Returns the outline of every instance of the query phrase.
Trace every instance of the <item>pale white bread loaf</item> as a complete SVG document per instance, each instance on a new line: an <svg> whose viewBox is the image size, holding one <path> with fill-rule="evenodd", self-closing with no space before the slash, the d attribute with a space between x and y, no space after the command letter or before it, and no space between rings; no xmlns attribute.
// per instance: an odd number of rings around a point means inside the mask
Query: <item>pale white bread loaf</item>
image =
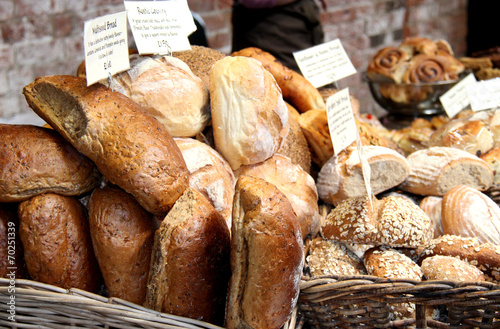
<svg viewBox="0 0 500 329"><path fill-rule="evenodd" d="M366 275L367 273L362 260L353 252L342 243L337 241L330 240L319 237L311 240L309 247L309 253L306 259L312 277L331 275L345 276L362 275Z"/></svg>
<svg viewBox="0 0 500 329"><path fill-rule="evenodd" d="M427 242L432 236L432 224L430 219L421 208L406 198L395 196L391 196L380 199L373 198L370 204L368 196L345 199L325 217L325 224L322 229L324 237L342 242L350 243L372 244L376 246L383 245L394 247L402 247L415 248Z"/></svg>
<svg viewBox="0 0 500 329"><path fill-rule="evenodd" d="M230 229L232 220L232 206L234 194L234 187L236 180L231 168L225 159L216 151L208 145L193 138L174 138L175 141L182 153L185 162L189 172L189 186L197 190L202 193L222 216Z"/></svg>
<svg viewBox="0 0 500 329"><path fill-rule="evenodd" d="M304 239L308 236L314 236L317 230L320 220L318 201L318 196L314 179L298 165L293 164L289 158L276 153L270 158L258 164L242 166L234 172L236 177L243 175L260 178L276 186L287 198L290 202L300 224L302 236Z"/></svg>
<svg viewBox="0 0 500 329"><path fill-rule="evenodd" d="M419 205L425 213L429 216L432 221L434 225L434 239L442 235L443 235L443 230L441 220L442 197L436 196L426 196L420 201Z"/></svg>
<svg viewBox="0 0 500 329"><path fill-rule="evenodd" d="M468 281L473 282L486 280L484 273L476 267L466 262L454 257L448 256L434 255L423 260L421 266L424 275L427 280L442 280L461 281L459 282Z"/></svg>
<svg viewBox="0 0 500 329"><path fill-rule="evenodd" d="M164 125L172 136L181 137L192 137L202 131L208 124L210 119L209 92L199 77L193 74L189 66L180 59L170 56L148 56L130 55L130 69L113 76L111 81L113 89L127 96L144 107Z"/></svg>
<svg viewBox="0 0 500 329"><path fill-rule="evenodd" d="M431 240L428 244L418 248L419 252L419 257L418 262L420 263L426 258L434 255L451 256L465 261L477 267L493 280L500 281L500 246L495 244L487 243L480 243L477 237L464 237L456 235L444 235Z"/></svg>
<svg viewBox="0 0 500 329"><path fill-rule="evenodd" d="M248 176L240 176L237 180L234 199L231 250L231 265L232 275L230 280L226 312L226 329L246 328L257 328L280 329L289 318L298 301L300 284L304 263L303 244L299 226L296 216L285 195L278 190L275 186L261 179Z"/></svg>
<svg viewBox="0 0 500 329"><path fill-rule="evenodd" d="M288 121L289 113L279 88L270 72L263 68L262 64L253 58L238 56L234 57L228 56L216 62L210 72L210 90L213 134L216 149L228 162L234 171L241 165L246 165L260 162L272 156L281 146L289 130L289 125Z"/></svg>
<svg viewBox="0 0 500 329"><path fill-rule="evenodd" d="M470 186L479 190L486 190L493 184L493 172L485 161L474 155L466 151L449 147L431 147L429 148L416 151L409 155L407 159L410 165L410 173L407 179L399 186L402 190L419 195L426 195L443 196L448 190L457 185L465 185Z"/></svg>
<svg viewBox="0 0 500 329"><path fill-rule="evenodd" d="M349 147L337 156L333 156L326 162L318 173L317 186L319 196L322 201L336 205L345 199L363 196L367 193L364 181L358 149L355 147ZM374 194L378 194L397 186L405 180L410 172L410 168L405 158L397 152L391 149L381 146L363 146L362 152L370 166L370 182L371 188Z"/></svg>
<svg viewBox="0 0 500 329"><path fill-rule="evenodd" d="M487 195L473 188L467 186L459 185L451 189L443 196L442 205L442 225L444 234L457 235L468 237L477 237L480 243L488 242L496 244L500 244L500 207Z"/></svg>

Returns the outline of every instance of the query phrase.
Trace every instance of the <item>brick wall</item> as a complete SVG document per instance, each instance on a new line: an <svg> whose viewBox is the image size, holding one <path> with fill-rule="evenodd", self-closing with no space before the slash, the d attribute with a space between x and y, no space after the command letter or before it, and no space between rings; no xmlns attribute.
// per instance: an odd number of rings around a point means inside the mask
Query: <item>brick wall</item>
<svg viewBox="0 0 500 329"><path fill-rule="evenodd" d="M30 111L21 93L23 87L38 76L53 74L74 74L78 65L83 59L83 24L85 20L124 10L123 0L53 0L49 1L29 0L0 0L0 118L9 118ZM361 102L363 112L377 113L380 109L373 101L366 86L362 80L362 73L366 68L368 62L378 49L386 46L398 44L404 36L420 35L434 39L442 38L450 42L457 55L466 54L467 18L467 0L327 0L327 10L322 12L322 18L325 34L325 42L338 38L359 73L337 82L341 88L347 87ZM191 10L199 13L206 23L209 46L225 53L229 53L231 40L230 9L226 4L226 0L188 0Z"/></svg>

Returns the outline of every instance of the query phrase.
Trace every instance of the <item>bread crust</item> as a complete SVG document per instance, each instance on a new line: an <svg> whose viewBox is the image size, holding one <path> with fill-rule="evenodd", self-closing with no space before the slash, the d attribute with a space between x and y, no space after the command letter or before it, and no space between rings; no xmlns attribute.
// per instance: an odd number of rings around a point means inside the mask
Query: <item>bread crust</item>
<svg viewBox="0 0 500 329"><path fill-rule="evenodd" d="M29 125L18 125L0 124L0 175L0 202L18 202L26 200L33 196L49 192L70 196L77 196L89 192L98 185L101 179L101 175L92 161L78 151L58 133L51 129Z"/></svg>
<svg viewBox="0 0 500 329"><path fill-rule="evenodd" d="M180 151L172 137L160 122L139 105L125 96L98 83L87 87L85 79L71 76L48 76L39 78L23 88L23 92L30 107L56 130L78 150L92 160L103 175L111 182L133 195L140 204L148 211L162 216L166 213L188 185L188 172Z"/></svg>
<svg viewBox="0 0 500 329"><path fill-rule="evenodd" d="M90 232L94 251L103 277L106 289L110 297L117 297L141 305L145 302L146 287L149 271L155 227L153 216L142 208L132 196L116 186L106 186L94 190L88 203Z"/></svg>

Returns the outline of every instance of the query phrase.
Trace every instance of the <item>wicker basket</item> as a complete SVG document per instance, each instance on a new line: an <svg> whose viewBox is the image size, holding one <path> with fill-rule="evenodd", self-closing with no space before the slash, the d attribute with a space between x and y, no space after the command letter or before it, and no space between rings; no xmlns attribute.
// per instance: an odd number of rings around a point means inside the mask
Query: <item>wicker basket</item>
<svg viewBox="0 0 500 329"><path fill-rule="evenodd" d="M10 286L10 280L0 277L0 328L164 328L178 329L183 328L196 329L200 328L221 329L220 327L200 321L158 312L137 305L117 298L108 298L78 289L64 289L30 280L16 279L13 292ZM16 313L13 322L9 311L11 307L9 303L12 298L15 302L13 309Z"/></svg>
<svg viewBox="0 0 500 329"><path fill-rule="evenodd" d="M304 277L301 284L301 291L298 305L299 311L305 318L305 328L403 328L407 327L428 328L500 328L500 286L489 282L416 281L410 280L384 279L366 275L354 277L339 277L333 276L313 278ZM399 303L413 303L415 307L415 317L402 320L392 320L391 315L391 309ZM430 311L434 312L435 317L431 316Z"/></svg>

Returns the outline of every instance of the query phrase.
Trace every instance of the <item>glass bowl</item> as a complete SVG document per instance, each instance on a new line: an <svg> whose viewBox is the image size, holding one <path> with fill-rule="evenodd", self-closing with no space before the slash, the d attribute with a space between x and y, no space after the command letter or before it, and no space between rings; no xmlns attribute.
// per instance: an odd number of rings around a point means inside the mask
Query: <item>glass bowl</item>
<svg viewBox="0 0 500 329"><path fill-rule="evenodd" d="M394 82L382 81L377 81L371 80L364 75L365 80L368 84L371 93L376 102L384 109L392 115L417 116L433 115L443 113L444 109L438 97L440 97L461 80L463 76L456 80L443 81L428 83L402 84L398 84Z"/></svg>

